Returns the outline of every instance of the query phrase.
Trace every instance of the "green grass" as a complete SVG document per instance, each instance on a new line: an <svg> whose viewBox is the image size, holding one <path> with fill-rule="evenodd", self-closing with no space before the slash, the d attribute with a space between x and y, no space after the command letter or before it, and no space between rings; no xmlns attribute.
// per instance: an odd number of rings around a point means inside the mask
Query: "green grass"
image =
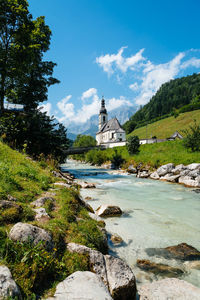
<svg viewBox="0 0 200 300"><path fill-rule="evenodd" d="M88 212L79 204L79 190L76 188L56 188L55 203L48 202L44 205L52 218L44 222L34 221L34 213L30 205L31 202L41 196L42 193L50 188L55 180L51 175L49 168L39 162L35 162L29 159L24 155L11 149L0 141L0 195L1 199L7 199L7 195L9 194L17 198L16 203L18 206L0 210L0 264L4 264L8 266L12 274L14 279L20 288L23 299L36 299L38 295L42 297L48 297L53 295L57 283L63 280L72 273L78 270L89 270L88 255L73 254L66 250L66 244L70 242L74 242L82 244L98 250L104 251L103 236L99 228L99 224L88 216ZM50 253L44 248L42 243L34 247L31 243L18 243L11 241L8 237L8 233L13 225L18 221L26 222L43 228L49 232L52 236L54 247Z"/></svg>
<svg viewBox="0 0 200 300"><path fill-rule="evenodd" d="M175 131L179 131L182 135L182 130L188 129L189 125L193 124L195 118L198 124L200 121L200 110L195 110L197 111L193 111L180 114L176 119L172 116L168 118L164 119L148 125L148 126L141 127L137 129L130 133L127 137L130 136L136 135L141 139L150 138L154 136L161 139L167 138L171 136Z"/></svg>

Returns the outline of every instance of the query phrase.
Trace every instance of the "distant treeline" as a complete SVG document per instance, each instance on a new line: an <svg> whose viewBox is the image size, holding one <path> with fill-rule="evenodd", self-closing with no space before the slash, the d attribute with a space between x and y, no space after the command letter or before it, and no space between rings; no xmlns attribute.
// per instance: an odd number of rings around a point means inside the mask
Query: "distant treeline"
<svg viewBox="0 0 200 300"><path fill-rule="evenodd" d="M193 110L200 109L200 74L193 74L193 75L180 78L170 81L162 85L160 89L157 92L146 105L138 110L123 126L127 134L131 132L135 129L144 126L149 123L151 123L170 116L170 115L174 115L175 117L180 113Z"/></svg>

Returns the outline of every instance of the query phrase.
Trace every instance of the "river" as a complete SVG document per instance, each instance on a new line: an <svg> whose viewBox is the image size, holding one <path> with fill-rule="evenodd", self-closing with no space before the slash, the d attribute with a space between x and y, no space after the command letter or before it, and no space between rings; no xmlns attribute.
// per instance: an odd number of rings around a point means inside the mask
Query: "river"
<svg viewBox="0 0 200 300"><path fill-rule="evenodd" d="M200 194L195 193L193 189L187 188L181 185L147 179L136 178L134 175L122 174L116 171L103 169L94 167L69 160L62 168L74 174L78 179L82 179L89 182L93 182L97 184L96 189L81 189L81 193L82 197L90 196L93 200L88 202L95 210L102 204L118 205L124 213L121 217L106 218L106 230L111 234L117 234L122 237L124 242L119 246L114 245L109 241L110 254L117 256L126 261L133 270L139 285L149 281L161 279L161 275L156 275L149 272L145 272L136 267L136 263L137 259L148 259L157 263L162 263L182 268L185 273L180 278L200 287L200 270L191 268L192 262L181 262L174 259L169 260L155 256L150 257L147 253L147 248L162 248L179 244L184 242L200 250Z"/></svg>

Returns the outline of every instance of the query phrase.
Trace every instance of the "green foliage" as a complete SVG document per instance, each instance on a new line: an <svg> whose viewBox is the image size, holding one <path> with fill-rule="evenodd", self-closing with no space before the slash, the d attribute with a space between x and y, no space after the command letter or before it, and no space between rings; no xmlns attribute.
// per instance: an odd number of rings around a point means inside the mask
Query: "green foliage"
<svg viewBox="0 0 200 300"><path fill-rule="evenodd" d="M187 149L191 149L192 152L199 151L200 151L200 124L197 124L196 120L195 120L193 125L190 125L189 128L190 129L184 130L185 137L183 141L183 144Z"/></svg>
<svg viewBox="0 0 200 300"><path fill-rule="evenodd" d="M112 155L111 162L114 166L116 168L122 167L121 166L124 162L124 160L121 155L117 150L118 149L114 149L114 154Z"/></svg>
<svg viewBox="0 0 200 300"><path fill-rule="evenodd" d="M129 154L135 154L139 152L140 143L139 142L139 137L137 136L130 136L127 140L127 146L126 144Z"/></svg>
<svg viewBox="0 0 200 300"><path fill-rule="evenodd" d="M129 122L131 124L135 122L137 124L137 128L156 121L162 118L168 117L174 110L178 110L175 115L179 113L191 110L199 109L200 81L200 74L193 74L193 75L180 78L170 81L162 85L155 95L151 99L149 103L142 107L131 117L129 121L125 123L125 128L129 128Z"/></svg>
<svg viewBox="0 0 200 300"><path fill-rule="evenodd" d="M100 166L101 165L106 161L108 160L106 153L107 152L105 152L101 150L91 150L85 154L85 158L86 162L93 164L91 165L96 165Z"/></svg>
<svg viewBox="0 0 200 300"><path fill-rule="evenodd" d="M91 147L96 146L96 142L95 138L94 138L91 136L87 135L83 135L79 134L76 138L76 139L73 144L73 147Z"/></svg>

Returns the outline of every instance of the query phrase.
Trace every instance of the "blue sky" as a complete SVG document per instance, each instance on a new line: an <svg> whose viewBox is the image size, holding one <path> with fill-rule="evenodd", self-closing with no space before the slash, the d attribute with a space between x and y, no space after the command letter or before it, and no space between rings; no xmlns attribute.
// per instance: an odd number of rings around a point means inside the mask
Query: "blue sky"
<svg viewBox="0 0 200 300"><path fill-rule="evenodd" d="M44 108L49 114L54 115L67 126L73 122L77 124L87 121L92 115L98 113L100 97L104 95L109 110L125 105L143 105L149 101L152 96L164 82L174 78L200 72L200 26L199 22L200 0L170 0L166 1L148 0L137 1L131 0L29 0L30 10L34 18L41 15L46 16L46 22L52 30L52 37L50 49L45 55L45 59L52 60L58 64L53 75L62 82L50 88L48 101L43 104Z"/></svg>

